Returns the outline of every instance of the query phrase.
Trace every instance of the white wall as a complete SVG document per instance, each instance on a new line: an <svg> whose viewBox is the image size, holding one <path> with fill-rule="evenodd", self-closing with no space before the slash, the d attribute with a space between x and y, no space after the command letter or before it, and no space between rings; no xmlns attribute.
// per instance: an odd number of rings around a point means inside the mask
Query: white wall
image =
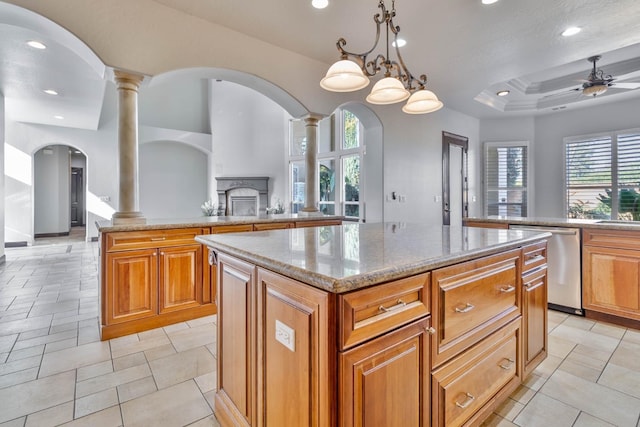
<svg viewBox="0 0 640 427"><path fill-rule="evenodd" d="M562 111L530 118L511 118L499 120L482 120L480 130L482 141L530 141L532 167L535 172L534 183L533 215L541 217L563 217L565 200L564 153L564 145L563 138L573 136L603 132L636 128L640 127L640 98L590 107Z"/></svg>
<svg viewBox="0 0 640 427"><path fill-rule="evenodd" d="M70 155L68 146L52 145L39 150L34 155L34 232L36 236L40 234L49 234L68 233L70 228Z"/></svg>
<svg viewBox="0 0 640 427"><path fill-rule="evenodd" d="M5 131L4 97L0 92L0 263L5 262L5 229L4 225L5 221L5 174L4 161L5 151L4 147Z"/></svg>
<svg viewBox="0 0 640 427"><path fill-rule="evenodd" d="M200 207L202 203L208 199L207 175L208 171L208 157L206 153L179 142L167 141L160 141L140 145L139 154L140 200L140 208L146 218L189 218L203 216Z"/></svg>
<svg viewBox="0 0 640 427"><path fill-rule="evenodd" d="M269 205L277 197L285 202L287 193L287 169L285 158L288 130L288 114L277 104L268 98L249 88L225 81L214 81L211 85L211 108L212 150L211 166L212 182L212 201L217 202L215 177L254 176L269 176Z"/></svg>

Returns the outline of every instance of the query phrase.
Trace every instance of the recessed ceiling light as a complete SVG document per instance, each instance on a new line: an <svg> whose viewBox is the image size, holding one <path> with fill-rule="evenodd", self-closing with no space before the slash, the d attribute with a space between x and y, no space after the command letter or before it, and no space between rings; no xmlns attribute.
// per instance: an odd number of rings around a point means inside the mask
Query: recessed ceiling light
<svg viewBox="0 0 640 427"><path fill-rule="evenodd" d="M64 118L63 116L59 115L55 115L54 118L59 120L63 120Z"/></svg>
<svg viewBox="0 0 640 427"><path fill-rule="evenodd" d="M561 35L567 37L572 36L578 34L581 30L581 28L579 27L569 27L562 32Z"/></svg>
<svg viewBox="0 0 640 427"><path fill-rule="evenodd" d="M482 0L482 4L483 4L487 5L496 3L499 0Z"/></svg>
<svg viewBox="0 0 640 427"><path fill-rule="evenodd" d="M508 90L501 90L496 93L496 95L502 97L506 96L511 92Z"/></svg>
<svg viewBox="0 0 640 427"><path fill-rule="evenodd" d="M58 92L52 89L47 89L43 91L45 93L51 95L58 95Z"/></svg>
<svg viewBox="0 0 640 427"><path fill-rule="evenodd" d="M402 47L406 45L407 44L406 40L402 39L403 38L398 38L396 41L392 42L392 46L396 47L396 45L397 43L397 47Z"/></svg>
<svg viewBox="0 0 640 427"><path fill-rule="evenodd" d="M319 9L323 9L327 7L329 3L329 1L327 0L312 0L312 6L315 8Z"/></svg>
<svg viewBox="0 0 640 427"><path fill-rule="evenodd" d="M41 49L46 49L46 45L45 45L41 42L34 40L32 40L27 42L28 45L33 48L43 50Z"/></svg>

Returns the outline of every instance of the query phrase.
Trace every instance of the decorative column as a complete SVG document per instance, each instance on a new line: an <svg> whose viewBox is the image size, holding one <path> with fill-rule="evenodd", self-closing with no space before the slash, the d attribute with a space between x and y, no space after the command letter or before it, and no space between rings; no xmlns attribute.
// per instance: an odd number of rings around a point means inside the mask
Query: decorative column
<svg viewBox="0 0 640 427"><path fill-rule="evenodd" d="M114 71L118 94L118 143L119 165L119 210L112 217L112 224L138 224L147 222L139 209L138 151L138 108L137 103L138 89L144 77L143 76L120 71Z"/></svg>
<svg viewBox="0 0 640 427"><path fill-rule="evenodd" d="M301 212L308 214L318 213L319 192L318 181L317 157L318 123L322 116L314 114L311 114L305 118L304 117L306 134L306 151L305 155L306 171L305 198L305 205Z"/></svg>

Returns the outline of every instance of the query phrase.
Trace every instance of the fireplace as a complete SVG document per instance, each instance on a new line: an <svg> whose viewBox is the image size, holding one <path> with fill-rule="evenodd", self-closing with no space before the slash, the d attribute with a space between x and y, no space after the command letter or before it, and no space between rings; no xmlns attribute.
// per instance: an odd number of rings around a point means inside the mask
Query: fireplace
<svg viewBox="0 0 640 427"><path fill-rule="evenodd" d="M268 177L216 177L219 211L221 215L246 216L254 216L265 212L268 204Z"/></svg>

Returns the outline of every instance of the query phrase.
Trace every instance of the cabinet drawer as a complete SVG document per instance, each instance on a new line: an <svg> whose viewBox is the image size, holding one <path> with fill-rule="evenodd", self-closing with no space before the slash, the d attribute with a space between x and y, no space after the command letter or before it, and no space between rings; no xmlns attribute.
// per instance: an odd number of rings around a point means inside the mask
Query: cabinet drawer
<svg viewBox="0 0 640 427"><path fill-rule="evenodd" d="M296 221L295 223L295 227L298 228L309 227L326 226L341 225L343 221L339 220L310 220L306 221Z"/></svg>
<svg viewBox="0 0 640 427"><path fill-rule="evenodd" d="M339 303L340 317L339 321L340 341L340 348L345 349L391 330L397 327L429 314L429 289L430 273L422 274L346 294L340 296Z"/></svg>
<svg viewBox="0 0 640 427"><path fill-rule="evenodd" d="M200 228L188 228L184 229L158 230L108 233L106 237L106 251L108 252L137 249L155 248L195 243L194 239L198 235L206 234L204 230Z"/></svg>
<svg viewBox="0 0 640 427"><path fill-rule="evenodd" d="M640 232L625 230L593 230L583 229L583 245L606 247L624 249L640 249Z"/></svg>
<svg viewBox="0 0 640 427"><path fill-rule="evenodd" d="M547 244L545 242L524 246L523 249L523 273L525 274L547 263Z"/></svg>
<svg viewBox="0 0 640 427"><path fill-rule="evenodd" d="M227 233L238 232L246 232L253 231L254 224L240 224L238 225L228 225L216 226L212 227L211 232L213 234Z"/></svg>
<svg viewBox="0 0 640 427"><path fill-rule="evenodd" d="M273 223L260 223L254 224L254 231L263 231L268 230L285 229L294 228L295 224L296 223L290 222L275 222Z"/></svg>
<svg viewBox="0 0 640 427"><path fill-rule="evenodd" d="M434 326L436 330L433 361L436 365L465 349L520 315L520 249L501 254L484 258L433 271L433 307L437 307L437 312L434 312Z"/></svg>
<svg viewBox="0 0 640 427"><path fill-rule="evenodd" d="M450 427L463 425L487 404L499 391L507 386L515 387L519 382L520 362L518 357L519 329L520 323L519 319L497 332L470 350L464 353L433 373L432 379L433 385L433 403L432 407L433 421L432 426L445 426Z"/></svg>

